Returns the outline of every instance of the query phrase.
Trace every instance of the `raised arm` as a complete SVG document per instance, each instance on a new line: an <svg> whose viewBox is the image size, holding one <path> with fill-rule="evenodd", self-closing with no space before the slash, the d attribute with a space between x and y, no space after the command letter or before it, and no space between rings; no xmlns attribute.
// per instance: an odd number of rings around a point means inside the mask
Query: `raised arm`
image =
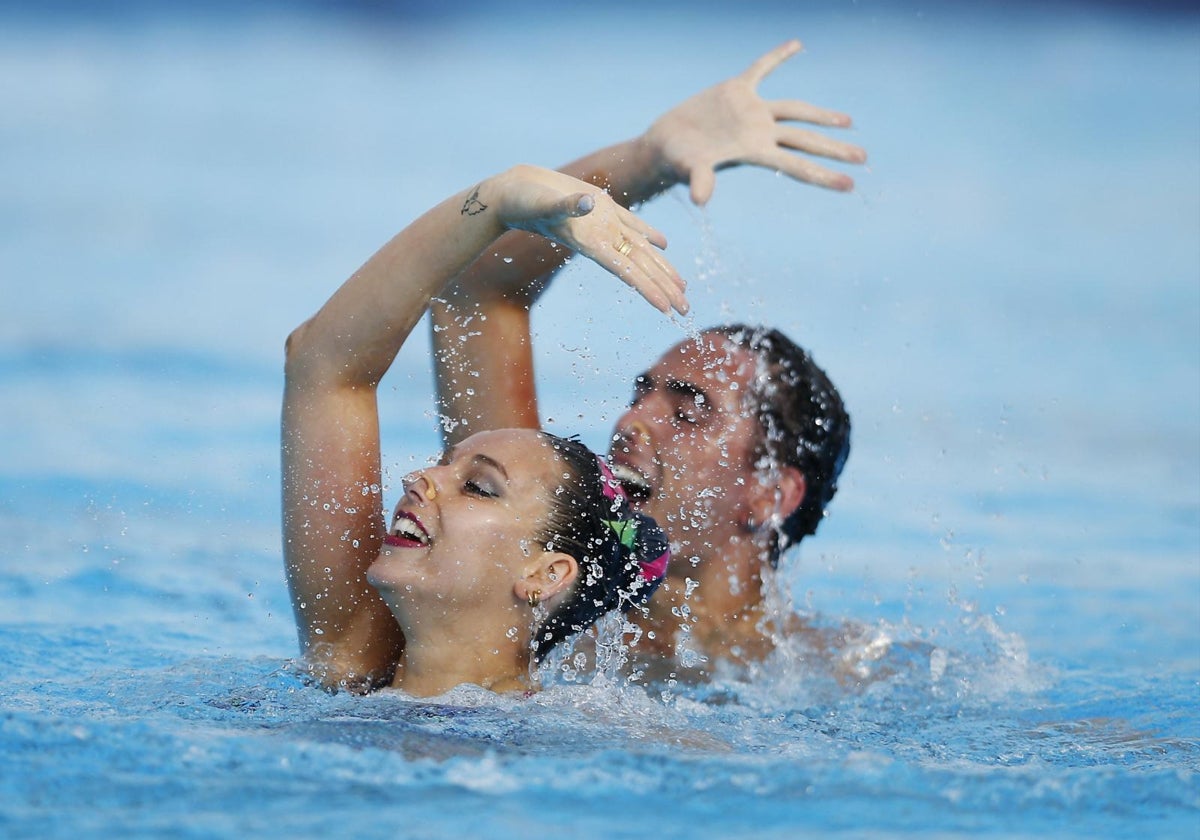
<svg viewBox="0 0 1200 840"><path fill-rule="evenodd" d="M852 125L849 116L794 100L766 101L757 94L760 81L801 48L799 41L789 41L759 58L743 73L705 90L664 114L641 136L598 151L565 166L562 171L606 190L619 203L628 208L658 195L675 184L689 183L692 201L702 205L712 197L716 170L737 165L754 165L782 172L799 181L839 191L851 190L853 179L817 163L811 156L861 164L867 157L861 148L800 127L795 122L842 129ZM437 393L446 442L452 443L482 429L539 426L530 329L530 309L555 273L572 253L544 239L509 232L472 264L430 309Z"/></svg>
<svg viewBox="0 0 1200 840"><path fill-rule="evenodd" d="M318 313L288 337L282 423L283 550L302 653L324 683L366 687L387 679L403 648L403 638L384 602L366 581L365 573L380 551L385 529L376 391L380 381L431 299L459 272L508 229L522 229L550 237L594 259L661 310L687 310L681 279L658 253L666 239L595 188L555 172L520 166L494 177L441 203L388 242L336 291Z"/></svg>

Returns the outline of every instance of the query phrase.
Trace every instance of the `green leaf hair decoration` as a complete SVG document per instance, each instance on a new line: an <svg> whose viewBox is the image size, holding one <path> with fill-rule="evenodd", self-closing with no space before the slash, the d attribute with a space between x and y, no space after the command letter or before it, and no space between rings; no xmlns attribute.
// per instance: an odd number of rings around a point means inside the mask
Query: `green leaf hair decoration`
<svg viewBox="0 0 1200 840"><path fill-rule="evenodd" d="M619 542L628 550L632 551L638 528L638 524L637 520L632 518L624 520L603 520L615 533Z"/></svg>

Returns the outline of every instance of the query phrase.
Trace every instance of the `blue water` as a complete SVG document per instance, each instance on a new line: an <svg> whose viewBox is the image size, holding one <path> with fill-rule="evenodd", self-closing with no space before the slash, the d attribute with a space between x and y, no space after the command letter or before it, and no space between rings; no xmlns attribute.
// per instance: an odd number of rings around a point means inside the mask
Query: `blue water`
<svg viewBox="0 0 1200 840"><path fill-rule="evenodd" d="M0 8L0 657L0 833L7 837L327 835L430 837L557 835L591 837L1195 837L1200 829L1200 22L1190 11L1062 4L967 13L947 4L765 4L737 15L717 4L647 10L617 3L569 13L547 4L380 13L369 5L216 7L167 14L146 3L80 15L66 6ZM691 283L697 322L768 319L804 342L841 385L855 420L854 449L831 517L784 569L784 589L820 625L860 622L863 634L837 654L863 658L861 684L805 649L713 686L662 689L561 679L529 702L463 689L436 703L324 694L303 686L287 666L296 644L279 558L277 432L283 337L395 229L444 196L516 161L552 164L641 131L660 111L793 34L809 48L767 81L767 96L796 96L851 112L872 160L851 197L799 189L766 172L724 172L704 213L673 192L646 209ZM600 447L636 372L683 332L585 266L573 266L550 293L536 323L547 422ZM393 480L436 448L426 347L418 340L403 353L384 396L386 466ZM870 642L887 637L892 652L869 662Z"/></svg>

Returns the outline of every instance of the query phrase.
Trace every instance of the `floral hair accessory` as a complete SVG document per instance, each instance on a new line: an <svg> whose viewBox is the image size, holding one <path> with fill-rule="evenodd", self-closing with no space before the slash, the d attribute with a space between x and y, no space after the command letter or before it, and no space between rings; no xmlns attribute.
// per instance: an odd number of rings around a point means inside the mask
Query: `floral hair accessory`
<svg viewBox="0 0 1200 840"><path fill-rule="evenodd" d="M669 543L664 532L654 519L630 508L627 495L603 458L597 456L602 479L603 494L613 502L612 508L615 518L603 520L614 535L613 547L625 558L636 560L643 585L637 593L636 602L644 603L655 590L665 575L670 557Z"/></svg>
<svg viewBox="0 0 1200 840"><path fill-rule="evenodd" d="M597 460L601 474L602 480L602 491L605 497L612 501L616 501L619 498L628 501L628 496L620 483L611 470L604 458L598 455L596 455Z"/></svg>

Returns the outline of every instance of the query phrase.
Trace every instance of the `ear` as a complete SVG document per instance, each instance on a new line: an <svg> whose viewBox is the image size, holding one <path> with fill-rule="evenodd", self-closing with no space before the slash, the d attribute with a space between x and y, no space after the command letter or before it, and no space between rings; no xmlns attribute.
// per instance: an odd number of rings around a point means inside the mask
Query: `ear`
<svg viewBox="0 0 1200 840"><path fill-rule="evenodd" d="M537 592L541 601L547 601L557 594L566 590L577 578L579 571L577 561L570 555L560 552L549 552L543 551L534 555L525 566L523 575L514 584L514 594L517 599L527 602L531 593Z"/></svg>
<svg viewBox="0 0 1200 840"><path fill-rule="evenodd" d="M757 490L751 502L750 508L753 521L761 525L773 521L781 522L791 515L803 502L807 488L805 476L798 468L788 465L774 467L769 473L760 473L757 484Z"/></svg>

